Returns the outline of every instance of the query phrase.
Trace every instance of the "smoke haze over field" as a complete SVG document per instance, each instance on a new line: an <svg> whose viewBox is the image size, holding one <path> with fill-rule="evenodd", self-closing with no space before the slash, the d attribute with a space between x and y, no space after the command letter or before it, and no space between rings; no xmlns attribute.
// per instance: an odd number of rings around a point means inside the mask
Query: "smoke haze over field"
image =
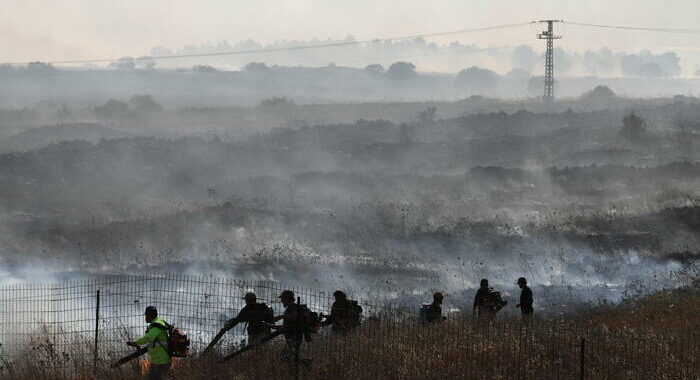
<svg viewBox="0 0 700 380"><path fill-rule="evenodd" d="M380 295L415 304L432 291L446 290L454 307L464 307L479 279L487 277L507 293L515 293L514 279L524 274L535 288L540 306L562 313L573 304L612 300L695 283L700 243L700 107L696 31L636 30L577 26L574 22L671 28L692 26L697 2L681 1L660 5L653 1L585 2L419 2L237 1L163 2L58 1L47 4L31 1L0 3L0 52L6 61L26 63L0 66L0 282L115 274L180 272L272 280L327 289L341 288L365 295ZM539 20L548 11L570 20L554 50L556 102L542 102L543 43L535 38L542 24L421 37L417 34ZM263 49L269 52L158 59L174 55L197 55ZM120 57L116 60L54 64L49 61ZM296 48L338 41L342 46L308 49ZM414 37L372 41L375 37Z"/></svg>
<svg viewBox="0 0 700 380"><path fill-rule="evenodd" d="M460 299L484 276L506 288L519 275L527 275L546 301L569 306L570 302L609 299L692 282L697 275L700 158L697 154L699 102L692 98L631 101L596 92L588 98L552 105L559 113L498 110L529 106L476 99L462 102L380 106L382 115L402 114L413 121L367 121L267 129L262 125L246 136L219 138L219 131L234 132L238 125L216 127L215 132L168 126L173 116L143 97L133 98L116 121L103 114L109 124L67 124L30 130L11 136L0 161L3 219L2 256L5 267L22 269L42 263L65 273L144 273L178 271L267 279L318 286L351 288L358 293L374 292L413 301L423 293L442 288ZM280 120L315 109L284 103L257 107L246 112L275 113ZM628 134L622 120L631 106L648 121L641 133ZM324 118L348 117L345 105L322 106ZM570 107L595 109L599 95L618 110L571 111ZM436 118L476 106L500 111ZM372 111L372 104L350 108L350 115ZM147 119L141 118L146 104L151 104Z"/></svg>

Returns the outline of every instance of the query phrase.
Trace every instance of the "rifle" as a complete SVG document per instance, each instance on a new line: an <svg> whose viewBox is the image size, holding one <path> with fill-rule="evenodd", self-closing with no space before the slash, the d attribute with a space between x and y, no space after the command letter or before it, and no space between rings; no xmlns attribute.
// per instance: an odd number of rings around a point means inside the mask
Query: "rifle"
<svg viewBox="0 0 700 380"><path fill-rule="evenodd" d="M139 347L136 351L128 355L121 358L115 362L110 365L110 368L115 368L124 364L143 355L148 351L148 347Z"/></svg>
<svg viewBox="0 0 700 380"><path fill-rule="evenodd" d="M212 340L208 346L203 350L201 354L202 356L207 354L221 339L224 335L224 334L234 327L236 325L234 325L230 327L223 327L216 335Z"/></svg>
<svg viewBox="0 0 700 380"><path fill-rule="evenodd" d="M255 344L249 344L238 350L225 356L219 360L219 363L222 363L239 355L253 348L263 344L271 340L280 335L284 334L284 329L280 329L270 334L264 338L259 342Z"/></svg>

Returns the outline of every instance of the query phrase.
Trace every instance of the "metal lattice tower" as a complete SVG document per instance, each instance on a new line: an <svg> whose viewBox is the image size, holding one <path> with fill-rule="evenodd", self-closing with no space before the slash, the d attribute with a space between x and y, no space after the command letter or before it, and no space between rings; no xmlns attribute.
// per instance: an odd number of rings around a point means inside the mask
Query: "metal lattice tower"
<svg viewBox="0 0 700 380"><path fill-rule="evenodd" d="M547 30L541 32L538 36L539 39L545 39L547 42L547 47L545 59L545 75L544 94L543 99L546 101L550 101L554 99L554 45L553 40L562 38L562 35L555 35L554 30L554 23L563 22L562 20L541 20L540 23L547 23Z"/></svg>

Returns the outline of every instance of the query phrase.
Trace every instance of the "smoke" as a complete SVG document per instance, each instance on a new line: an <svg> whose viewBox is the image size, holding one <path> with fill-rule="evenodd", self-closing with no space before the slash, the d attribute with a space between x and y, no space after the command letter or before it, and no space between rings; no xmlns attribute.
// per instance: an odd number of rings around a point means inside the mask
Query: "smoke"
<svg viewBox="0 0 700 380"><path fill-rule="evenodd" d="M456 101L372 102L373 97L393 94L424 99L432 88L497 94L511 83L525 84L529 75L516 71L506 76L475 66L454 75L424 74L405 60L391 70L336 67L310 68L252 64L240 73L207 68L178 72L135 68L87 72L38 67L9 70L8 88L26 88L39 79L52 82L54 102L0 112L6 140L0 157L1 263L7 282L40 278L31 268L48 268L47 276L172 272L270 280L327 289L340 288L362 296L381 296L416 305L433 291L444 290L455 307L465 308L479 279L486 278L512 297L518 293L513 281L523 275L531 281L540 305L581 304L684 285L693 276L700 244L698 235L700 159L692 122L700 113L694 97L636 100L610 96L602 105L574 98L545 106L538 101L510 101L480 97ZM644 134L633 140L620 131L630 109L648 120ZM129 95L100 98L91 90L71 94L69 82L81 88L104 82ZM211 106L229 101L228 94L244 95L249 107ZM75 119L71 123L35 129L34 124L58 118ZM310 94L338 102L327 104L308 104ZM575 71L577 57L558 50L556 59L567 58ZM349 96L364 97L364 103L338 103ZM135 87L168 90L154 95L149 91L129 92ZM39 96L26 89L22 96Z"/></svg>
<svg viewBox="0 0 700 380"><path fill-rule="evenodd" d="M647 50L644 50L637 54L623 55L620 61L620 67L623 74L628 75L644 77L671 77L681 74L680 59L676 53L672 52L656 55Z"/></svg>
<svg viewBox="0 0 700 380"><path fill-rule="evenodd" d="M554 49L554 60L556 67L557 71L562 74L570 74L572 70L574 63L572 59L568 53L563 49L559 47Z"/></svg>
<svg viewBox="0 0 700 380"><path fill-rule="evenodd" d="M466 68L457 64L463 61L479 62L482 67L502 74L514 69L521 69L535 74L543 72L543 51L537 51L530 45L479 48L457 42L447 44L429 43L421 38L397 42L389 41L376 42L368 45L350 46L332 50L333 59L323 58L328 56L327 52L321 51L272 53L264 57L267 64L315 66L331 64L353 67L363 67L369 64L381 64L388 66L397 61L405 59L416 66L419 71L458 72ZM582 75L659 77L673 77L681 74L681 59L677 52L653 53L648 50L643 50L638 53L615 52L605 46L596 50L574 51L556 46L555 51L556 72L563 74ZM213 45L189 46L179 49L169 49L159 46L152 49L151 54L155 57L160 55L189 54L283 48L317 44L327 42L321 40L299 41L282 41L267 45L247 40L232 45L225 41ZM227 68L242 68L250 58L243 56L226 56L215 58L203 58L206 64ZM350 42L355 41L354 37L348 37L343 41ZM458 55L460 60L452 59Z"/></svg>
<svg viewBox="0 0 700 380"><path fill-rule="evenodd" d="M513 49L511 58L513 65L513 69L522 69L526 71L531 72L538 66L540 65L541 59L540 55L535 52L530 46L526 45L521 45Z"/></svg>
<svg viewBox="0 0 700 380"><path fill-rule="evenodd" d="M588 50L583 54L583 66L586 73L593 75L597 75L608 76L614 74L616 70L615 54L610 49L603 47L596 51Z"/></svg>

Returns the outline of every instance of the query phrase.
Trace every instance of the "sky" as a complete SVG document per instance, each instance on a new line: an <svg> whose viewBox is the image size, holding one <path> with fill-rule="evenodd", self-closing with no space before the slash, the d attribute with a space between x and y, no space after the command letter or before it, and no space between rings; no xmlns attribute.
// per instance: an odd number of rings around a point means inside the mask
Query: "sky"
<svg viewBox="0 0 700 380"><path fill-rule="evenodd" d="M470 0L342 0L42 0L0 0L0 62L14 62L106 58L147 55L154 46L163 46L174 49L226 40L233 42L250 39L265 43L288 39L341 39L351 35L359 39L382 38L523 22L548 18L588 23L657 27L700 28L697 16L700 12L700 0L659 1L655 0ZM654 52L677 51L683 58L700 56L700 34L690 35L628 31L599 30L567 25L564 29L564 38L557 45L574 52L606 46L617 51L636 52L646 48ZM527 26L521 28L458 35L429 39L438 42L458 41L483 47L529 44L541 51L544 42L536 40L534 28Z"/></svg>

